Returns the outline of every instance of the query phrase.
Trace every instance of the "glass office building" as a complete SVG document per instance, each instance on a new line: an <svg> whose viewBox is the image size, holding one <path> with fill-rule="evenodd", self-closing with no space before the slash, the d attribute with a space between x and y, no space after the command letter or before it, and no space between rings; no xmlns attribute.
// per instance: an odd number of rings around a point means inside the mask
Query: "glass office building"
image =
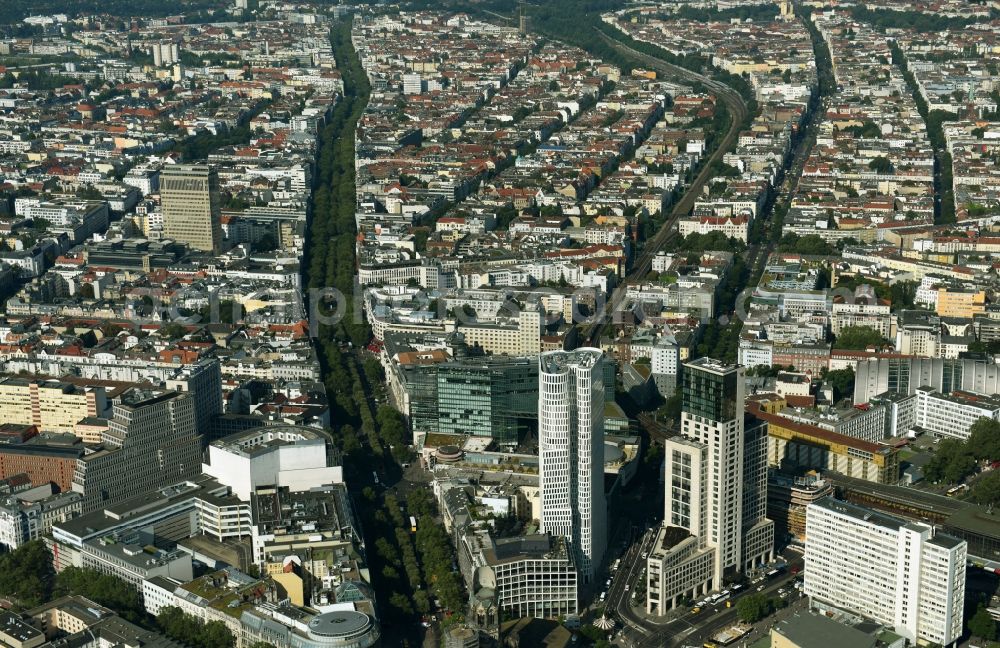
<svg viewBox="0 0 1000 648"><path fill-rule="evenodd" d="M530 358L489 357L485 358L465 358L437 365L416 367L407 374L407 389L410 399L410 415L414 431L490 437L499 444L513 446L524 433L537 426L538 376L537 362Z"/></svg>
<svg viewBox="0 0 1000 648"><path fill-rule="evenodd" d="M743 406L741 398L743 392L742 385L743 377L735 366L729 366L708 358L703 358L686 364L683 374L683 411L692 415L703 417L715 422L731 421L742 416Z"/></svg>

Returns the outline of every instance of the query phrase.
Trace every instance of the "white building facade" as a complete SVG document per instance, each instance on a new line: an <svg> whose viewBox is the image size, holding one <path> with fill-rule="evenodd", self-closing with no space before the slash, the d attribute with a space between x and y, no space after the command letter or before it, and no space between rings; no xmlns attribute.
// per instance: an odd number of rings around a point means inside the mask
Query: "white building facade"
<svg viewBox="0 0 1000 648"><path fill-rule="evenodd" d="M895 632L912 642L933 643L945 646L956 643L962 635L967 542L936 532L934 527L906 521L828 497L809 504L807 508L805 565L803 590L817 606L827 605L856 612L893 627Z"/></svg>
<svg viewBox="0 0 1000 648"><path fill-rule="evenodd" d="M601 563L606 545L606 509L603 478L603 415L605 399L604 370L605 360L600 349L582 348L572 352L556 351L540 355L539 391L539 474L542 532L568 538L575 553L581 580L590 583Z"/></svg>

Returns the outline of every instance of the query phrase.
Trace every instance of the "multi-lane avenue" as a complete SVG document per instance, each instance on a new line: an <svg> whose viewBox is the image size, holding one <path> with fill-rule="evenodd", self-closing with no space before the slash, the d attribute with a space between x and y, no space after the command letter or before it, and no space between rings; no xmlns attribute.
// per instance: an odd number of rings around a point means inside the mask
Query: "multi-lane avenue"
<svg viewBox="0 0 1000 648"><path fill-rule="evenodd" d="M799 597L790 584L802 567L802 555L794 550L786 550L784 557L789 567L778 576L757 585L751 585L732 597L732 606L727 608L723 602L707 606L695 615L691 609L682 609L679 616L668 617L662 620L645 615L641 606L633 605L632 595L638 587L644 594L645 586L644 578L645 558L655 540L656 533L654 528L632 543L621 559L621 566L615 575L607 596L605 612L624 626L617 640L619 645L631 648L675 648L685 645L701 645L713 635L737 622L736 602L743 596L756 592L771 598L779 597L779 590L788 590L794 602Z"/></svg>

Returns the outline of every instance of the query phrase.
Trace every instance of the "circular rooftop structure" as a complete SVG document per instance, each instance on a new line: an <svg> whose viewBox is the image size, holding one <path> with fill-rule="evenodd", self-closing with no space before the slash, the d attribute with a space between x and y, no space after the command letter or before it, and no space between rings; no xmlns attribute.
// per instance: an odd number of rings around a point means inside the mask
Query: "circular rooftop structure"
<svg viewBox="0 0 1000 648"><path fill-rule="evenodd" d="M624 452L618 445L608 442L604 442L604 464L614 464L620 462L624 456Z"/></svg>
<svg viewBox="0 0 1000 648"><path fill-rule="evenodd" d="M452 445L442 445L435 451L436 457L439 462L448 463L456 462L462 458L463 452L458 446Z"/></svg>
<svg viewBox="0 0 1000 648"><path fill-rule="evenodd" d="M372 627L372 619L366 614L355 611L346 610L323 613L313 618L308 625L308 631L312 638L321 639L345 640L362 635L370 631Z"/></svg>

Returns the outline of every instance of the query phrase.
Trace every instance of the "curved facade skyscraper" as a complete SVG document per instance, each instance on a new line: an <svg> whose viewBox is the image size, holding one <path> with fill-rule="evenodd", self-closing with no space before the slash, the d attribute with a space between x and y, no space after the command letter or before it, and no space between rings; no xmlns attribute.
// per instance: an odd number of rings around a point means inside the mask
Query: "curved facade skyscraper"
<svg viewBox="0 0 1000 648"><path fill-rule="evenodd" d="M541 506L541 524L543 532L565 537L571 542L582 581L590 582L603 557L606 545L606 507L603 484L603 446L604 438L603 417L605 398L605 360L600 349L582 348L571 352L557 351L541 354L539 358L539 475Z"/></svg>

